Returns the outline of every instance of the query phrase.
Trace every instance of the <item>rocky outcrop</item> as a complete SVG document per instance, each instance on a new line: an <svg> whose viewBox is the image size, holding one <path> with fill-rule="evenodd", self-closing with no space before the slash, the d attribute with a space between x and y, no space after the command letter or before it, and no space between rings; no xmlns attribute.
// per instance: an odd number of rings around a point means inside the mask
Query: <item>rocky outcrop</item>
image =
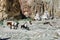
<svg viewBox="0 0 60 40"><path fill-rule="evenodd" d="M47 9L50 15L57 15L58 12L58 15L60 11L56 11L59 10L60 10L59 7L59 0L58 1L54 0L56 1L52 0L0 0L0 20L2 17L2 19L7 17L8 14L8 17L12 17L20 15L21 13L20 11L22 10L22 14L23 14L28 17L33 18L35 17L36 13L36 11L39 12L40 17L42 15L43 15L45 10ZM20 8L20 6L21 6L21 7Z"/></svg>
<svg viewBox="0 0 60 40"><path fill-rule="evenodd" d="M7 18L6 9L6 0L0 0L0 20Z"/></svg>
<svg viewBox="0 0 60 40"><path fill-rule="evenodd" d="M20 8L19 1L17 0L7 0L7 11L9 15L9 17L13 17L20 14Z"/></svg>

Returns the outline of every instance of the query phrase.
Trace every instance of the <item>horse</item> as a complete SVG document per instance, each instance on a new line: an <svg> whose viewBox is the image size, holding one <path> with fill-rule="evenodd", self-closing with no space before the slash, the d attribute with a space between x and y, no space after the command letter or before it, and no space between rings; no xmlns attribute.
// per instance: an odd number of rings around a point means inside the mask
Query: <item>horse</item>
<svg viewBox="0 0 60 40"><path fill-rule="evenodd" d="M18 27L19 22L18 24L18 22L8 21L7 23L7 27L9 24L10 29L14 29L12 28L17 29Z"/></svg>
<svg viewBox="0 0 60 40"><path fill-rule="evenodd" d="M30 30L26 23L22 25L21 24L21 28L23 28L27 30Z"/></svg>
<svg viewBox="0 0 60 40"><path fill-rule="evenodd" d="M28 26L22 25L21 24L21 28L23 28L27 30L30 30Z"/></svg>

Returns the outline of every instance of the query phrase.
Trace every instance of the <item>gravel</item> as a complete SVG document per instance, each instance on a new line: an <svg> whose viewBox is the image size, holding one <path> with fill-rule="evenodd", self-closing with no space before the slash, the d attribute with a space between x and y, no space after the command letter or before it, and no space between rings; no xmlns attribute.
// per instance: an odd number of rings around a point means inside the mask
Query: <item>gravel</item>
<svg viewBox="0 0 60 40"><path fill-rule="evenodd" d="M29 25L29 28L32 29L29 31L25 29L21 29L20 26L26 21L19 21L20 24L19 25L18 29L16 30L15 29L11 29L8 26L6 26L6 21L5 21L3 26L1 25L1 27L0 27L0 38L4 39L3 38L9 38L10 37L10 39L7 40L60 40L60 34L59 33L60 32L59 28L60 29L60 19L54 19L54 20L46 20L49 21L53 26L51 26L48 24L45 25L43 24L44 21L32 21L33 24L32 25ZM5 26L4 28L3 26ZM45 21L46 22L46 21ZM58 30L59 30L59 31Z"/></svg>

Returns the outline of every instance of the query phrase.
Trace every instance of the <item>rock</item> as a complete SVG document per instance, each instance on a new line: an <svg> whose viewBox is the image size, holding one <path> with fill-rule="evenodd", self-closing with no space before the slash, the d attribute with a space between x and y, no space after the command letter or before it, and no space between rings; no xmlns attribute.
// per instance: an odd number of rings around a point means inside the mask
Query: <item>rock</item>
<svg viewBox="0 0 60 40"><path fill-rule="evenodd" d="M59 29L55 31L57 32L57 33L60 37L60 29Z"/></svg>

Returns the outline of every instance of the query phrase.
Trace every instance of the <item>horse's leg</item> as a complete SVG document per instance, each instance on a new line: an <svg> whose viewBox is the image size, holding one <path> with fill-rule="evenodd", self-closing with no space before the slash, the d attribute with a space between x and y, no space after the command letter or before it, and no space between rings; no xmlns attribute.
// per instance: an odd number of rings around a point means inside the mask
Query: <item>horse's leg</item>
<svg viewBox="0 0 60 40"><path fill-rule="evenodd" d="M15 29L17 29L17 26L15 26Z"/></svg>
<svg viewBox="0 0 60 40"><path fill-rule="evenodd" d="M12 29L12 26L10 26L10 29Z"/></svg>
<svg viewBox="0 0 60 40"><path fill-rule="evenodd" d="M14 29L14 26L12 24L12 29Z"/></svg>
<svg viewBox="0 0 60 40"><path fill-rule="evenodd" d="M22 24L21 27L22 29Z"/></svg>
<svg viewBox="0 0 60 40"><path fill-rule="evenodd" d="M30 30L28 26L26 26L25 29Z"/></svg>
<svg viewBox="0 0 60 40"><path fill-rule="evenodd" d="M15 25L14 24L13 29L15 29Z"/></svg>
<svg viewBox="0 0 60 40"><path fill-rule="evenodd" d="M25 28L24 25L21 25L21 28Z"/></svg>
<svg viewBox="0 0 60 40"><path fill-rule="evenodd" d="M18 27L18 25L16 25L16 30Z"/></svg>
<svg viewBox="0 0 60 40"><path fill-rule="evenodd" d="M14 28L12 29L17 29L15 25L13 26Z"/></svg>
<svg viewBox="0 0 60 40"><path fill-rule="evenodd" d="M16 25L15 24L15 29L17 29Z"/></svg>

